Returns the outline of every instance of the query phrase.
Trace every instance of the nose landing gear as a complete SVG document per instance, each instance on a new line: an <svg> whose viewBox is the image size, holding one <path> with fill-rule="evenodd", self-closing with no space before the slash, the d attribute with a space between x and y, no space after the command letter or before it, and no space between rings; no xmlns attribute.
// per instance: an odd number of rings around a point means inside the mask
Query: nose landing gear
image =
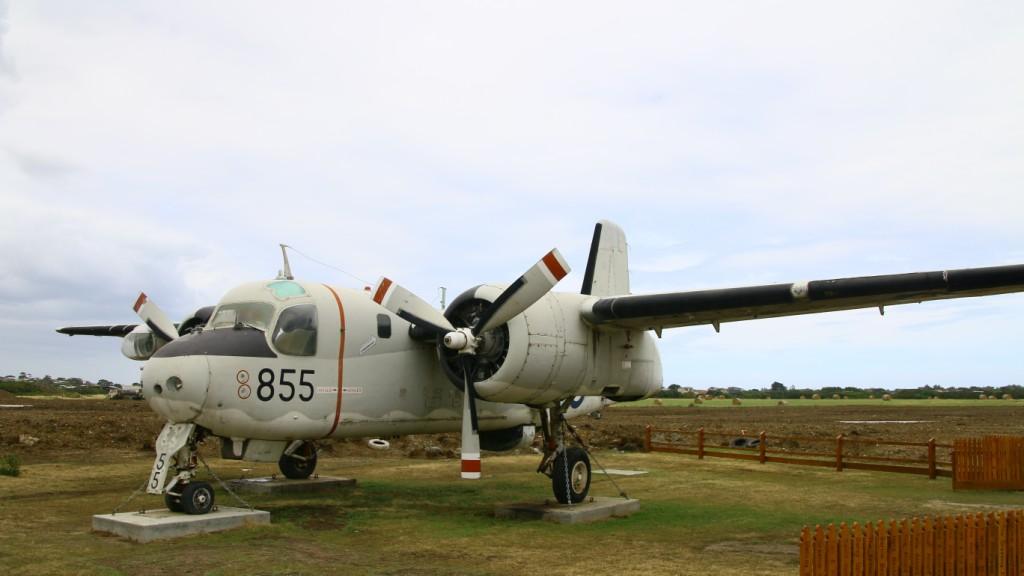
<svg viewBox="0 0 1024 576"><path fill-rule="evenodd" d="M182 424L166 423L156 442L157 455L145 490L152 494L163 494L166 506L172 511L195 515L205 514L214 509L215 495L213 488L209 483L194 480L198 463L197 447L205 435L205 430L190 423ZM175 472L168 482L167 478L172 468Z"/></svg>

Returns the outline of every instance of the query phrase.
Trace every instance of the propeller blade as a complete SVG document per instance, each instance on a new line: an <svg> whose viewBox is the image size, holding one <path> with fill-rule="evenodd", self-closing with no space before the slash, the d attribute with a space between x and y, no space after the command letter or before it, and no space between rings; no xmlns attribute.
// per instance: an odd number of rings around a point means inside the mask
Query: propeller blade
<svg viewBox="0 0 1024 576"><path fill-rule="evenodd" d="M133 307L136 313L157 337L169 342L175 340L179 335L175 326L161 309L154 303L149 301L144 291L139 296Z"/></svg>
<svg viewBox="0 0 1024 576"><path fill-rule="evenodd" d="M462 418L461 449L461 478L466 479L481 479L481 472L480 443L476 410L475 393L472 382L469 378L466 364L467 359L463 358L463 369L465 386Z"/></svg>
<svg viewBox="0 0 1024 576"><path fill-rule="evenodd" d="M414 325L429 329L439 334L455 331L454 327L441 312L408 290L394 283L389 278L381 277L373 293L373 300L388 310Z"/></svg>
<svg viewBox="0 0 1024 576"><path fill-rule="evenodd" d="M553 249L507 288L482 314L473 332L478 335L501 325L524 311L551 290L571 270L558 250Z"/></svg>

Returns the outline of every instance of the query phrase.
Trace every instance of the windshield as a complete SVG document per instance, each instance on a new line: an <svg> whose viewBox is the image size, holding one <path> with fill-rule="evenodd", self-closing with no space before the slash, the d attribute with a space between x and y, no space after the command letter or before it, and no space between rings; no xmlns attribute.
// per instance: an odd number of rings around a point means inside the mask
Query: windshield
<svg viewBox="0 0 1024 576"><path fill-rule="evenodd" d="M210 321L209 327L215 329L240 325L266 331L274 312L274 305L263 302L237 303L220 305Z"/></svg>

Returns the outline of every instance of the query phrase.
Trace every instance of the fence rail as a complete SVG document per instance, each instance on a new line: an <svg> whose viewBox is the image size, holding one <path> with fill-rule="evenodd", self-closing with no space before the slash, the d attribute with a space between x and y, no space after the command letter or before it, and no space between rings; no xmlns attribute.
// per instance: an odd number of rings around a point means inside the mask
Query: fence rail
<svg viewBox="0 0 1024 576"><path fill-rule="evenodd" d="M700 459L711 457L797 465L831 467L838 471L854 469L926 475L930 478L953 476L952 445L937 443L934 438L924 442L885 441L856 438L840 434L833 439L821 438L769 436L764 430L758 434L753 446L719 446L708 441L709 437L736 438L737 435L718 432L710 432L700 427L696 432L673 429L660 429L648 425L645 430L644 446L646 451L665 452L695 455ZM922 452L914 457L884 456L863 454L864 447L893 447L902 452ZM783 447L788 443L834 444L831 450L800 450ZM937 453L939 449L946 450L949 456L944 460L938 460Z"/></svg>
<svg viewBox="0 0 1024 576"><path fill-rule="evenodd" d="M997 513L918 518L864 524L816 526L813 530L804 526L800 540L800 576L877 576L918 575L1024 576L1024 511L1008 511Z"/></svg>

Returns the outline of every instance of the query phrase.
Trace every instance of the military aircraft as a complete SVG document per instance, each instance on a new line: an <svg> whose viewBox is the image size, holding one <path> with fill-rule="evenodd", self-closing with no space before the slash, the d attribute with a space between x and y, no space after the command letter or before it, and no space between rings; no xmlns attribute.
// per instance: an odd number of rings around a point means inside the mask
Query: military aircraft
<svg viewBox="0 0 1024 576"><path fill-rule="evenodd" d="M156 441L156 456L147 486L149 493L163 494L169 509L199 515L212 509L215 494L209 483L197 481L197 444L210 437L220 438L223 458L275 462L287 478L309 478L317 464L318 441L329 438L378 437L462 431L461 477L481 478L480 450L503 451L530 444L537 429L542 434L540 472L550 477L555 498L564 505L582 501L590 491L591 465L585 448L573 444L567 418L599 409L604 401L632 401L650 396L662 387L662 369L655 341L665 328L712 324L716 332L726 322L873 307L946 299L1024 291L1024 265L876 276L645 295L630 295L625 234L614 222L600 221L595 228L581 290L573 293L551 291L571 268L555 248L511 284L481 284L458 295L443 313L392 280L383 277L371 291L294 280L285 251L283 269L276 279L243 284L228 291L217 305L201 308L176 325L143 293L133 306L142 324L60 328L60 333L121 336L124 356L145 362L140 381L149 406L168 421Z"/></svg>

